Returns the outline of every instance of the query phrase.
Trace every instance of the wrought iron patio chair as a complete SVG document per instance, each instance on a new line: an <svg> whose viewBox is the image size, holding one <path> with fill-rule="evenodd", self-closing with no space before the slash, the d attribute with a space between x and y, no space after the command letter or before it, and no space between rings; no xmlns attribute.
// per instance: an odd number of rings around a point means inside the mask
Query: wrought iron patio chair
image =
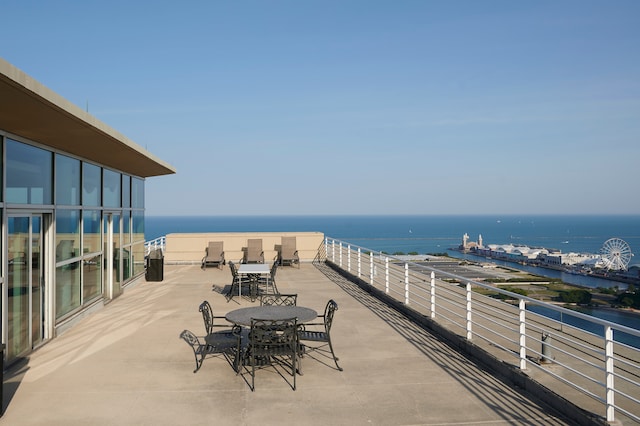
<svg viewBox="0 0 640 426"><path fill-rule="evenodd" d="M325 308L324 314L317 317L323 319L323 323L309 323L302 325L299 335L300 344L303 345L304 353L309 353L313 351L317 351L328 357L329 351L339 372L344 370L338 364L339 358L335 355L331 339L330 332L332 325L335 312L338 310L338 304L333 300L329 300ZM324 331L308 330L308 326L323 326ZM311 341L311 345L307 344Z"/></svg>
<svg viewBox="0 0 640 426"><path fill-rule="evenodd" d="M246 249L244 253L244 258L243 263L264 263L264 254L262 246L262 239L248 239Z"/></svg>
<svg viewBox="0 0 640 426"><path fill-rule="evenodd" d="M202 315L205 328L206 335L212 334L214 332L214 328L227 328L229 333L230 331L231 324L227 322L220 324L214 324L214 319L221 319L226 321L225 316L214 316L210 303L206 300L201 303L199 307L199 311Z"/></svg>
<svg viewBox="0 0 640 426"><path fill-rule="evenodd" d="M295 235L290 237L281 237L281 246L279 254L279 259L278 263L283 266L285 265L289 265L291 266L296 265L300 268L300 262L297 248L296 247L296 239Z"/></svg>
<svg viewBox="0 0 640 426"><path fill-rule="evenodd" d="M266 294L260 296L260 306L296 306L297 302L297 294Z"/></svg>
<svg viewBox="0 0 640 426"><path fill-rule="evenodd" d="M284 367L289 370L293 378L289 383L294 391L296 388L296 373L300 366L299 358L298 327L296 318L281 320L272 320L252 319L247 350L243 360L250 365L251 383L251 390L255 391L255 380L256 370L270 366L277 369Z"/></svg>
<svg viewBox="0 0 640 426"><path fill-rule="evenodd" d="M232 275L232 280L231 287L227 295L227 299L229 300L233 298L239 292L239 288L242 284L242 279L238 273L236 264L232 261L228 261L228 265Z"/></svg>
<svg viewBox="0 0 640 426"><path fill-rule="evenodd" d="M222 269L225 262L224 252L223 247L223 241L210 241L207 246L205 250L205 255L202 261L201 269L206 269L207 266L216 266Z"/></svg>
<svg viewBox="0 0 640 426"><path fill-rule="evenodd" d="M239 362L241 351L241 328L238 326L234 326L231 334L223 333L214 333L210 334L205 337L205 343L201 343L200 339L193 333L189 330L185 330L180 334L180 338L184 339L192 348L194 355L196 364L195 373L200 369L204 360L208 355L217 356L222 355L233 367L237 371L239 367Z"/></svg>
<svg viewBox="0 0 640 426"><path fill-rule="evenodd" d="M252 295L256 297L258 296L258 293L263 292L263 294L278 294L279 292L277 288L276 279L276 275L278 267L278 263L274 262L270 268L270 272L268 277L262 276L257 276L255 280L255 285L252 289ZM264 287L264 292L263 290L259 287Z"/></svg>

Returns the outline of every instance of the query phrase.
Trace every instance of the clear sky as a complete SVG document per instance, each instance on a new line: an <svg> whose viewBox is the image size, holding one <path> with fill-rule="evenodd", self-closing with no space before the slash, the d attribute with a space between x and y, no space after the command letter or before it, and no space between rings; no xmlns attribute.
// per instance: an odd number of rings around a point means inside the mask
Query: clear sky
<svg viewBox="0 0 640 426"><path fill-rule="evenodd" d="M601 213L640 214L640 1L491 1L328 0L192 1L62 1L4 0L0 28L0 56L178 169L177 174L147 180L147 215L466 214L546 214Z"/></svg>

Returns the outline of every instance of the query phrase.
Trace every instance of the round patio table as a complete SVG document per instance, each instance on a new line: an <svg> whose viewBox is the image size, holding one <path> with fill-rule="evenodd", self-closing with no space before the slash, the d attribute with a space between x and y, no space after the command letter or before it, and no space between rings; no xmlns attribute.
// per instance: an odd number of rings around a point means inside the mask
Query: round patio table
<svg viewBox="0 0 640 426"><path fill-rule="evenodd" d="M296 318L298 323L303 323L311 321L317 318L317 313L314 309L298 306L257 306L255 307L248 307L237 309L229 312L224 316L227 320L235 324L245 326L251 326L251 319L272 320L283 320L292 318Z"/></svg>

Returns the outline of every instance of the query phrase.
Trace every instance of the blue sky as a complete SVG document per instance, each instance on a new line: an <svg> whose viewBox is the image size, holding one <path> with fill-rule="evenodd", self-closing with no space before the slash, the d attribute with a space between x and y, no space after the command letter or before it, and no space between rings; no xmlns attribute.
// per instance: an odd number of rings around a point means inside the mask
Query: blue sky
<svg viewBox="0 0 640 426"><path fill-rule="evenodd" d="M638 191L640 147L640 2L636 1L266 1L58 1L5 0L0 31L0 56L178 169L177 174L147 180L147 215L461 214L560 214L589 213L640 214Z"/></svg>

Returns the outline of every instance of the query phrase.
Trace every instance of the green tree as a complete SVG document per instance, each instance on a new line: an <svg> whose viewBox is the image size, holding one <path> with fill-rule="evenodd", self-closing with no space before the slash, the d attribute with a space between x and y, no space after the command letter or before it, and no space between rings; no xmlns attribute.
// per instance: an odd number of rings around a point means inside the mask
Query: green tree
<svg viewBox="0 0 640 426"><path fill-rule="evenodd" d="M592 295L589 291L580 289L572 290L561 292L559 296L562 301L566 303L571 303L586 304L591 303Z"/></svg>

